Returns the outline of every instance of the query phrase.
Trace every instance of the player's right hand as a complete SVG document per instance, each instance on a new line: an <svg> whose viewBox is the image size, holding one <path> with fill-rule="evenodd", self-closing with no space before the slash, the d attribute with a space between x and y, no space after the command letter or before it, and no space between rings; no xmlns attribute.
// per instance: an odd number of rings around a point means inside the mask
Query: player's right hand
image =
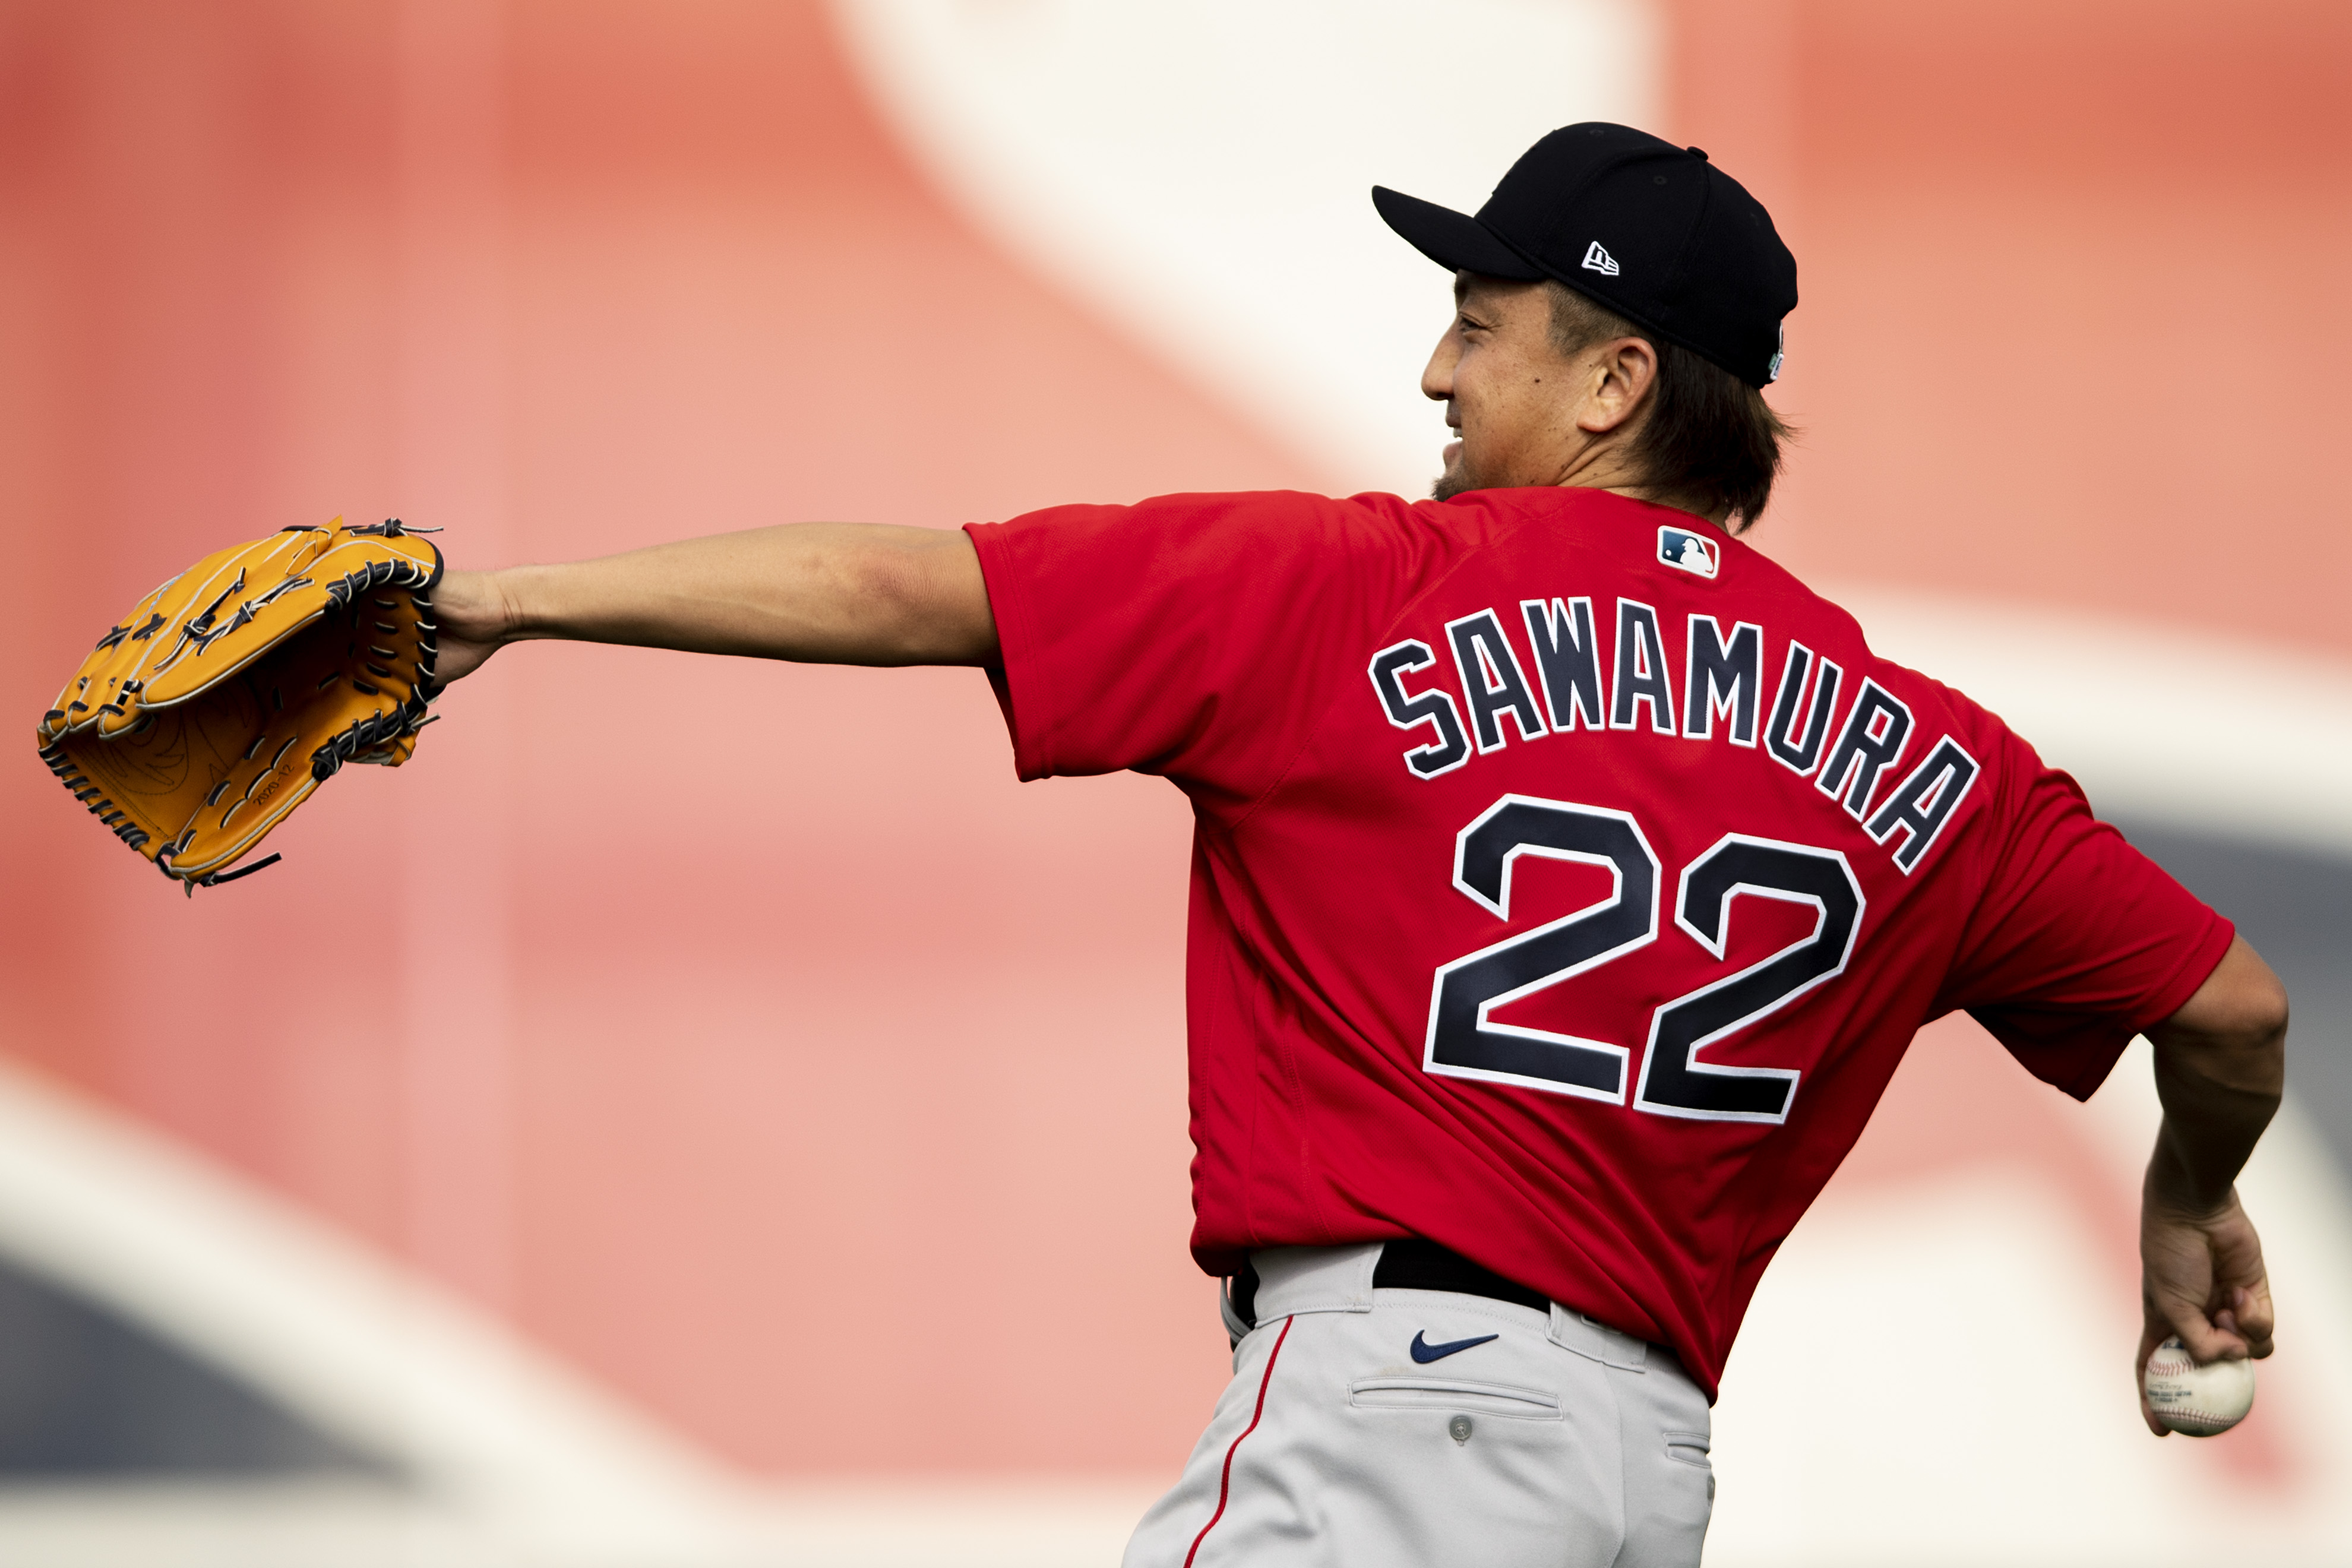
<svg viewBox="0 0 2352 1568"><path fill-rule="evenodd" d="M2273 1350L2274 1314L2258 1236L2233 1191L2220 1210L2196 1215L2168 1206L2154 1193L2144 1194L2141 1233L2143 1269L2143 1331L2134 1368L2144 1421L2157 1436L2169 1435L2150 1408L2144 1391L2147 1361L2165 1339L2176 1335L2197 1362L2268 1357Z"/></svg>

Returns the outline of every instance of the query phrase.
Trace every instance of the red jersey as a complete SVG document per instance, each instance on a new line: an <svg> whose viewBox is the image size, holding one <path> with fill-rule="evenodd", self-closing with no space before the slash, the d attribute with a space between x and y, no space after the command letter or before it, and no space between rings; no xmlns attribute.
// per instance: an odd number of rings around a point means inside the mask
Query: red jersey
<svg viewBox="0 0 2352 1568"><path fill-rule="evenodd" d="M1958 692L1872 655L1854 619L1704 520L1586 488L1476 491L1443 503L1284 493L1171 496L1130 507L1065 507L972 529L1003 648L1000 685L1023 778L1135 769L1169 777L1196 808L1187 981L1196 1258L1223 1275L1253 1248L1423 1237L1623 1331L1669 1344L1711 1394L1761 1270L1858 1136L1918 1026L1968 1007L2036 1075L2080 1098L2098 1086L2132 1035L2177 1011L2219 963L2233 931L2090 813L2075 784Z"/></svg>

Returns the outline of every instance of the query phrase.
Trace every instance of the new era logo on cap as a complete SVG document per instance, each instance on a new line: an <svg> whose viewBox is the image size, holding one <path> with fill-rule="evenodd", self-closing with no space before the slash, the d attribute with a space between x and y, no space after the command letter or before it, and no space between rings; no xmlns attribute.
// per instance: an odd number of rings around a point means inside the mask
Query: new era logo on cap
<svg viewBox="0 0 2352 1568"><path fill-rule="evenodd" d="M1621 272L1621 266L1596 239L1591 243L1581 263L1581 268L1607 276L1618 276Z"/></svg>
<svg viewBox="0 0 2352 1568"><path fill-rule="evenodd" d="M1714 542L1695 532L1669 526L1660 527L1658 538L1658 558L1661 563L1708 579L1716 578L1720 565L1719 546Z"/></svg>

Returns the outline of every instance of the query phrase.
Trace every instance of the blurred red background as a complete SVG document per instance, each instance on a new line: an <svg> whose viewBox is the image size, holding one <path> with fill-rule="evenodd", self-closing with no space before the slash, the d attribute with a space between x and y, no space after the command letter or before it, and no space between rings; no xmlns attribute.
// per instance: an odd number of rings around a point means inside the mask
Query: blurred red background
<svg viewBox="0 0 2352 1568"><path fill-rule="evenodd" d="M0 780L13 889L5 918L5 1049L211 1153L459 1290L718 1451L760 1470L1171 1468L1188 1446L1224 1368L1209 1286L1187 1261L1180 969L1187 819L1174 792L1139 777L1015 786L993 703L975 673L830 671L543 644L514 650L450 697L410 768L350 771L272 838L286 864L189 902L73 810L27 749ZM463 564L596 553L687 533L816 516L941 525L1171 489L1346 483L1273 444L1001 257L958 221L866 105L819 5L436 3L0 5L0 492L22 584L0 634L0 699L28 726L110 616L205 549L337 513L429 525ZM1759 542L1805 573L2110 609L2341 651L2335 380L2352 331L2340 268L2352 207L2352 12L2335 5L1685 0L1669 8L1668 133L1702 144L1771 205L1804 268L1780 406L1809 432Z"/></svg>

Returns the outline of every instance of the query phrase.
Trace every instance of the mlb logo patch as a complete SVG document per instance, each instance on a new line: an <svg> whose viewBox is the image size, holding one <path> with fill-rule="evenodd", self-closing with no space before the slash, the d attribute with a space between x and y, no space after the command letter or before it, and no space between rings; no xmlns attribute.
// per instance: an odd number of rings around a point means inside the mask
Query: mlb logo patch
<svg viewBox="0 0 2352 1568"><path fill-rule="evenodd" d="M1695 532L1668 526L1659 529L1658 558L1661 563L1708 579L1716 578L1720 565L1719 546L1714 542Z"/></svg>

